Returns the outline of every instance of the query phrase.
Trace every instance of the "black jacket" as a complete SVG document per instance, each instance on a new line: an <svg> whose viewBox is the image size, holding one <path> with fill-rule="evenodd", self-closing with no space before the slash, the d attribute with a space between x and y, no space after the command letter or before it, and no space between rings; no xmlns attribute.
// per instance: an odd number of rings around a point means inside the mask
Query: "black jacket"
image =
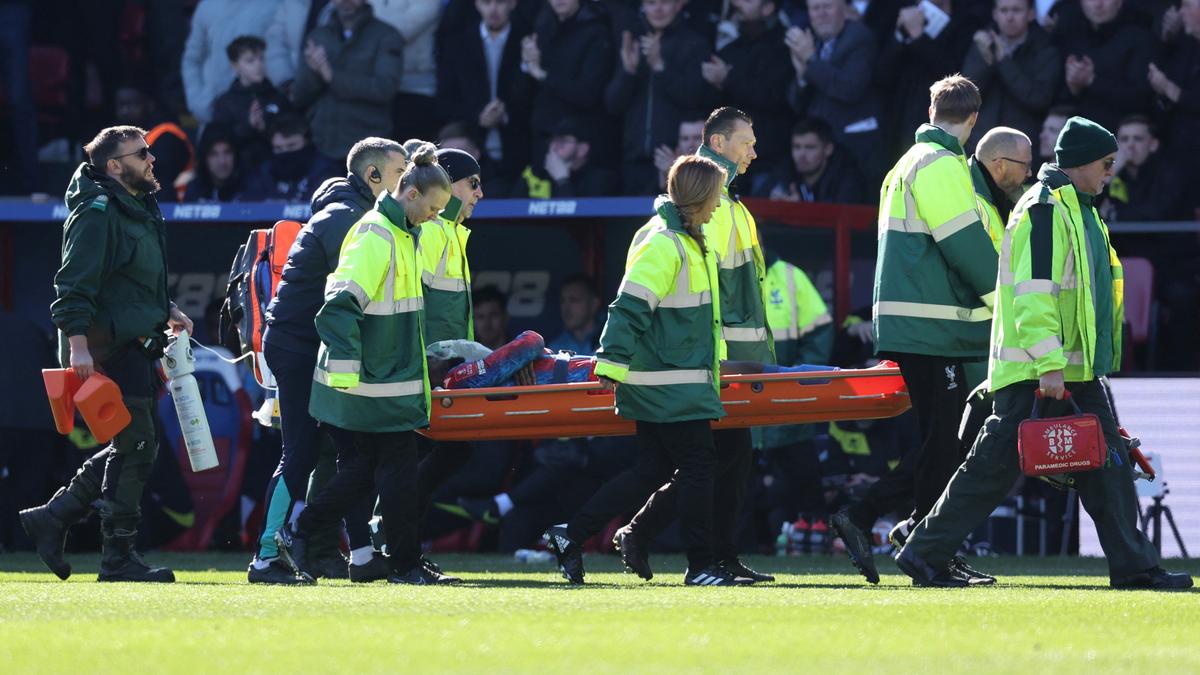
<svg viewBox="0 0 1200 675"><path fill-rule="evenodd" d="M608 81L615 55L605 14L599 3L593 0L585 0L576 14L562 23L547 6L540 15L535 25L542 67L548 75L542 83L525 73L519 79L518 96L532 101L531 128L536 141L548 137L563 118L573 118L583 125L594 128L603 126L604 117L600 109L604 92L603 83Z"/></svg>
<svg viewBox="0 0 1200 675"><path fill-rule="evenodd" d="M478 126L479 113L491 100L491 95L487 64L479 23L475 22L451 37L440 47L437 60L438 74L438 99L448 120L457 120L468 124L475 132L477 142L481 148L485 147L487 131ZM514 23L506 40L499 65L496 97L504 102L508 120L499 128L502 151L502 158L499 168L501 174L510 178L517 175L529 162L530 135L529 130L530 100L518 94L518 81L524 76L521 72L521 41L529 32Z"/></svg>
<svg viewBox="0 0 1200 675"><path fill-rule="evenodd" d="M613 77L605 92L605 107L610 114L623 117L622 159L626 162L652 163L654 150L659 145L676 146L680 121L685 114L702 114L716 105L717 97L701 76L700 65L709 58L712 50L705 40L686 25L680 16L662 32L661 45L664 70L660 73L654 73L642 58L635 74L628 73L618 58ZM634 39L653 32L643 19Z"/></svg>
<svg viewBox="0 0 1200 675"><path fill-rule="evenodd" d="M787 192L793 184L801 196L801 201L849 204L873 204L873 188L869 189L864 179L844 149L836 148L830 157L825 170L814 184L808 186L798 174L790 157L779 165L775 171L754 181L753 197L770 197L773 190L778 187Z"/></svg>
<svg viewBox="0 0 1200 675"><path fill-rule="evenodd" d="M1135 176L1126 168L1116 175L1107 190L1107 201L1112 205L1115 215L1111 220L1124 222L1143 221L1190 220L1194 215L1188 213L1185 204L1185 174L1176 166L1171 166L1167 158L1160 152L1149 156Z"/></svg>
<svg viewBox="0 0 1200 675"><path fill-rule="evenodd" d="M351 173L348 177L327 179L314 193L311 204L312 216L300 231L288 256L275 297L268 306L266 320L268 328L263 339L274 346L298 353L316 353L320 342L314 323L315 314L323 306L326 277L336 268L342 243L351 227L374 205L374 199L368 185Z"/></svg>
<svg viewBox="0 0 1200 675"><path fill-rule="evenodd" d="M340 172L328 159L318 153L313 145L308 145L301 150L285 153L271 155L255 172L248 177L245 184L244 197L246 201L280 200L294 202L303 202L320 183Z"/></svg>
<svg viewBox="0 0 1200 675"><path fill-rule="evenodd" d="M212 124L222 124L231 129L237 142L239 158L243 166L256 166L270 154L270 147L266 132L254 128L249 122L249 111L254 101L258 100L263 109L264 122L268 128L277 115L291 110L291 103L267 80L250 87L243 86L236 78L228 90L216 98L213 104Z"/></svg>
<svg viewBox="0 0 1200 675"><path fill-rule="evenodd" d="M741 26L743 34L717 52L718 57L732 67L719 94L722 105L734 106L749 114L753 121L757 143L755 149L762 163L785 156L790 130L792 113L787 100L787 88L794 75L788 49L783 42L785 31L777 19L771 18L762 30L751 33ZM705 81L705 88L713 90L712 86Z"/></svg>
<svg viewBox="0 0 1200 675"><path fill-rule="evenodd" d="M973 80L981 90L982 104L975 128L979 130L969 141L966 150L972 152L979 137L989 129L1002 125L1017 128L1032 139L1037 138L1043 119L1063 81L1063 58L1051 42L1049 36L1040 26L1032 24L1025 40L1009 57L988 65L974 44L969 47L961 73Z"/></svg>
<svg viewBox="0 0 1200 675"><path fill-rule="evenodd" d="M1186 35L1180 35L1169 48L1163 58L1156 62L1165 75L1181 89L1179 100L1173 103L1162 97L1158 98L1161 121L1160 128L1164 132L1163 146L1177 157L1186 158L1186 166L1200 169L1200 40ZM1200 203L1197 197L1192 197L1193 203Z"/></svg>
<svg viewBox="0 0 1200 675"><path fill-rule="evenodd" d="M1144 18L1133 11L1127 6L1116 19L1097 28L1087 21L1072 21L1065 17L1060 18L1052 36L1064 60L1071 56L1089 56L1094 63L1095 77L1093 84L1076 96L1064 85L1060 90L1060 101L1075 105L1077 114L1096 121L1115 133L1120 120L1128 115L1148 112L1152 99L1152 92L1148 80L1148 66L1152 59L1155 47L1154 37L1145 25Z"/></svg>

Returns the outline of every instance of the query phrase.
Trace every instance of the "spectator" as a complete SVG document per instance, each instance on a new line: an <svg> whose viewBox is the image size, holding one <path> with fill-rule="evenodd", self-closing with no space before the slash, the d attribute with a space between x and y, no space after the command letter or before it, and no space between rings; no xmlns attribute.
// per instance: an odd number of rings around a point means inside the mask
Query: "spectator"
<svg viewBox="0 0 1200 675"><path fill-rule="evenodd" d="M226 52L236 78L229 89L214 100L212 122L231 128L245 167L256 167L271 153L266 131L278 115L288 111L290 104L266 77L264 56L265 44L262 39L252 36L238 36L228 46Z"/></svg>
<svg viewBox="0 0 1200 675"><path fill-rule="evenodd" d="M930 0L930 2L903 7L897 14L894 33L886 40L880 54L876 76L877 82L892 83L890 94L885 94L889 103L888 128L884 130L887 157L900 157L912 143L912 129L928 120L928 93L930 84L956 71L963 61L975 28L961 7L952 8L951 0ZM935 16L946 15L949 21L943 24L928 21L926 11Z"/></svg>
<svg viewBox="0 0 1200 675"><path fill-rule="evenodd" d="M200 0L192 17L191 30L186 41L182 62L182 73L188 108L197 121L206 122L212 120L212 102L227 88L228 78L227 46L236 38L243 35L263 36L272 20L279 0Z"/></svg>
<svg viewBox="0 0 1200 675"><path fill-rule="evenodd" d="M665 193L667 184L667 177L670 167L679 156L695 154L703 143L703 129L705 120L702 116L695 119L686 119L680 122L674 149L662 144L655 149L654 158L655 166L658 172L658 188L660 193Z"/></svg>
<svg viewBox="0 0 1200 675"><path fill-rule="evenodd" d="M873 202L865 197L874 190L867 190L865 181L844 150L837 147L832 130L827 123L819 119L805 119L797 123L792 132L790 159L774 172L755 181L755 189L751 194L784 201L825 202L849 204L864 204Z"/></svg>
<svg viewBox="0 0 1200 675"><path fill-rule="evenodd" d="M0 176L0 193L11 192L27 195L39 189L37 122L30 71L29 50L32 10L29 2L0 2L0 92L5 95L5 115L8 127L12 134L9 165Z"/></svg>
<svg viewBox="0 0 1200 675"><path fill-rule="evenodd" d="M318 152L308 137L308 129L302 118L291 114L279 117L271 132L272 155L247 182L245 193L246 201L279 200L297 202L307 202L317 186L324 180L339 175L336 166Z"/></svg>
<svg viewBox="0 0 1200 675"><path fill-rule="evenodd" d="M472 154L480 159L481 168L490 163L509 185L529 162L529 102L516 94L518 82L521 77L521 44L527 31L512 21L516 0L477 0L475 4L482 18L478 24L473 23L451 36L439 50L438 67L438 101L450 119L465 121L471 125L470 134L482 143L485 154ZM484 183L497 194L495 178L483 176Z"/></svg>
<svg viewBox="0 0 1200 675"><path fill-rule="evenodd" d="M1033 138L1060 85L1062 62L1059 52L1051 43L1049 36L1035 21L1036 13L1032 0L995 0L991 27L977 31L964 61L962 73L973 80L981 90L983 101L977 126L986 130L1001 125L1013 127ZM975 143L970 141L967 150L973 151Z"/></svg>
<svg viewBox="0 0 1200 675"><path fill-rule="evenodd" d="M145 139L156 159L154 170L155 176L171 198L166 201L174 201L182 198L194 166L194 151L188 136L171 117L160 113L153 98L137 85L126 84L119 87L114 94L115 118L118 124L137 126L148 130Z"/></svg>
<svg viewBox="0 0 1200 675"><path fill-rule="evenodd" d="M1072 107L1064 105L1057 105L1050 109L1043 120L1038 138L1038 156L1040 161L1044 163L1052 163L1056 162L1054 150L1059 134L1069 118L1076 115Z"/></svg>
<svg viewBox="0 0 1200 675"><path fill-rule="evenodd" d="M391 104L399 83L402 64L402 39L395 29L376 18L366 0L332 0L335 10L330 22L314 29L307 37L304 50L304 63L300 66L293 86L292 99L298 107L307 109L316 147L325 157L341 161L355 142L364 137L389 136L392 127Z"/></svg>
<svg viewBox="0 0 1200 675"><path fill-rule="evenodd" d="M498 164L489 157L486 153L482 153L475 137L471 132L468 124L460 122L452 122L442 128L437 135L437 146L442 149L449 148L462 150L474 157L479 158L481 184L487 185L488 194L506 195L512 190L512 181L502 174Z"/></svg>
<svg viewBox="0 0 1200 675"><path fill-rule="evenodd" d="M576 274L566 278L560 288L560 315L564 330L562 334L547 343L547 347L553 351L567 351L582 355L593 355L598 347L602 324L597 319L602 304L593 280L589 276L582 274Z"/></svg>
<svg viewBox="0 0 1200 675"><path fill-rule="evenodd" d="M535 139L535 157L544 152L545 142L554 131L556 124L569 117L580 118L584 127L597 131L601 130L604 120L597 112L603 97L603 83L608 81L614 57L609 31L601 5L593 0L548 0L548 4L539 15L535 23L535 32L522 39L522 76L516 97L532 101L531 126Z"/></svg>
<svg viewBox="0 0 1200 675"><path fill-rule="evenodd" d="M1079 114L1113 130L1124 116L1147 112L1152 92L1146 76L1154 48L1154 37L1134 10L1123 6L1123 0L1081 0L1082 20L1073 20L1070 15L1059 17L1052 36L1065 58L1065 87L1062 91L1063 99L1076 107Z"/></svg>
<svg viewBox="0 0 1200 675"><path fill-rule="evenodd" d="M849 6L846 0L807 0L811 30L794 27L787 31L786 40L795 76L788 87L788 97L793 109L810 118L822 120L831 127L835 140L850 151L859 166L873 177L882 176L884 166L880 143L879 103L872 79L878 48L871 30L858 21L848 21Z"/></svg>
<svg viewBox="0 0 1200 675"><path fill-rule="evenodd" d="M444 3L440 0L370 0L377 18L397 30L403 38L403 66L396 95L393 102L395 137L431 137L442 124L442 104L434 97L437 91L437 66L434 54L434 38Z"/></svg>
<svg viewBox="0 0 1200 675"><path fill-rule="evenodd" d="M508 324L509 320L507 296L496 287L490 285L472 289L472 304L475 341L493 350L509 342Z"/></svg>
<svg viewBox="0 0 1200 675"><path fill-rule="evenodd" d="M612 171L598 165L591 157L592 146L584 126L569 119L564 119L556 126L550 140L549 146L540 165L527 167L513 187L513 197L542 199L566 197L588 197L609 196L615 189L617 181Z"/></svg>
<svg viewBox="0 0 1200 675"><path fill-rule="evenodd" d="M1149 83L1157 98L1157 103L1162 107L1165 136L1171 153L1189 176L1200 170L1200 0L1182 0L1178 13L1183 33L1171 43L1160 60L1150 65L1148 73ZM1200 195L1192 190L1188 205L1192 210L1200 205Z"/></svg>
<svg viewBox="0 0 1200 675"><path fill-rule="evenodd" d="M1108 198L1102 211L1107 221L1155 221L1191 219L1184 206L1185 176L1175 167L1169 165L1164 156L1159 153L1159 138L1149 119L1143 116L1137 115L1124 119L1118 128L1117 136L1120 149L1117 154L1113 178L1108 188Z"/></svg>
<svg viewBox="0 0 1200 675"><path fill-rule="evenodd" d="M236 136L230 128L215 124L210 124L205 129L200 141L198 155L199 159L194 176L187 186L184 202L226 202L239 200L242 196L243 188L242 172L239 166Z"/></svg>
<svg viewBox="0 0 1200 675"><path fill-rule="evenodd" d="M618 65L605 93L605 107L611 115L623 115L622 172L622 193L632 195L656 193L655 149L675 139L684 111L716 106L716 97L710 88L704 87L700 66L711 55L711 49L702 37L686 25L680 15L685 0L642 0L642 20L636 32L622 31Z"/></svg>
<svg viewBox="0 0 1200 675"><path fill-rule="evenodd" d="M333 13L334 5L327 0L281 0L265 33L266 49L265 56L267 77L285 91L289 93L303 58L303 48L305 37L315 28L328 22Z"/></svg>
<svg viewBox="0 0 1200 675"><path fill-rule="evenodd" d="M753 120L760 166L782 158L791 117L786 95L788 84L792 76L788 49L784 43L784 29L778 18L777 6L773 0L732 0L738 36L701 65L702 78L719 94L722 104L744 110Z"/></svg>

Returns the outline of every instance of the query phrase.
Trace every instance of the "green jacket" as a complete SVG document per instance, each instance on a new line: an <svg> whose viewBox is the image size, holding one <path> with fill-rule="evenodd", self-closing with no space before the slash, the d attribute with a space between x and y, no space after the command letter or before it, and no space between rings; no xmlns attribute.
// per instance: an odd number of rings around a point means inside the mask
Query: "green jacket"
<svg viewBox="0 0 1200 675"><path fill-rule="evenodd" d="M973 185L975 192L976 206L981 222L989 236L995 249L999 252L1006 224L1005 218L1000 214L996 204L997 197L993 194L994 185L976 158L972 157L968 160L968 164Z"/></svg>
<svg viewBox="0 0 1200 675"><path fill-rule="evenodd" d="M388 192L382 195L373 210L364 215L349 231L341 247L337 269L326 278L325 303L314 319L321 341L309 409L312 417L345 429L368 432L405 431L428 426L429 385L425 354L422 284L416 253L419 228L408 223L401 205Z"/></svg>
<svg viewBox="0 0 1200 675"><path fill-rule="evenodd" d="M982 358L986 356L996 276L997 255L976 211L975 195L965 157L957 139L934 125L921 125L914 144L890 171L881 188L878 228L878 253L874 285L873 309L876 352L914 353L959 358Z"/></svg>
<svg viewBox="0 0 1200 675"><path fill-rule="evenodd" d="M834 334L832 318L824 301L804 271L788 262L774 257L768 252L768 267L766 280L767 312L769 326L775 339L774 345L779 364L786 366L805 364L826 364L831 360ZM810 424L762 427L753 429L755 446L759 448L777 448L808 440L815 436L815 426Z"/></svg>
<svg viewBox="0 0 1200 675"><path fill-rule="evenodd" d="M1093 268L1109 264L1112 276L1112 367L1120 364L1123 314L1123 280L1121 264L1109 243L1107 260L1094 260L1088 245L1079 197L1066 175L1053 165L1045 165L1039 173L1039 181L1022 196L1011 216L1001 250L996 315L992 329L992 352L989 364L990 389L994 391L1017 382L1035 380L1048 371L1063 370L1066 382L1084 382L1095 378L1092 368L1097 335L1095 301L1093 294ZM1108 232L1097 212L1090 208L1107 241Z"/></svg>
<svg viewBox="0 0 1200 675"><path fill-rule="evenodd" d="M671 202L662 197L656 202L657 215L649 222L649 228L630 255L617 297L610 306L597 353L596 374L620 382L616 395L617 413L629 419L660 423L702 419L719 419L725 415L719 396L720 298L713 293L718 277L716 257L710 248L705 255L696 241L685 232L679 214Z"/></svg>
<svg viewBox="0 0 1200 675"><path fill-rule="evenodd" d="M703 227L708 247L716 252L719 265L719 287L722 328L722 359L754 361L771 364L775 363L773 339L767 323L765 289L766 265L755 221L745 205L729 196L728 187L737 176L736 165L704 144L696 153L714 161L727 170L727 180L718 209Z"/></svg>
<svg viewBox="0 0 1200 675"><path fill-rule="evenodd" d="M134 196L117 182L85 162L74 173L65 196L66 205L70 212L64 224L61 266L54 278L55 298L50 307L52 321L60 330L60 352L65 362L66 337L86 334L93 358L100 362L131 340L165 330L170 310L167 286L165 223L156 200L152 195Z"/></svg>
<svg viewBox="0 0 1200 675"><path fill-rule="evenodd" d="M421 274L425 303L426 343L430 344L443 340L460 339L473 340L473 316L470 291L471 280L466 248L470 230L456 221L457 209L450 215L452 207L448 207L437 219L422 223L417 253L421 267ZM461 208L461 202L452 197L451 202Z"/></svg>

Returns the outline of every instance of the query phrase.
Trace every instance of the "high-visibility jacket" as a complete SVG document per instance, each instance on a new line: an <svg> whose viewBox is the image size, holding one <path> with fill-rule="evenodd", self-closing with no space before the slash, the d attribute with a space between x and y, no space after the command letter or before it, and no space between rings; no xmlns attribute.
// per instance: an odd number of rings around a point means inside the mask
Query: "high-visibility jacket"
<svg viewBox="0 0 1200 675"><path fill-rule="evenodd" d="M992 391L1017 382L1037 379L1044 373L1062 369L1066 382L1091 381L1097 330L1093 288L1094 268L1109 264L1112 275L1112 317L1113 367L1120 363L1123 314L1123 270L1109 239L1107 228L1092 206L1093 213L1107 244L1108 260L1094 260L1088 245L1080 201L1068 177L1053 165L1045 165L1039 173L1039 181L1023 195L1010 217L1001 249L996 316L993 324L989 379Z"/></svg>
<svg viewBox="0 0 1200 675"><path fill-rule="evenodd" d="M766 265L755 221L743 203L730 197L728 186L737 175L736 165L703 144L696 154L714 160L727 171L727 179L718 208L703 229L709 247L715 251L719 262L721 318L722 322L723 358L775 364L773 339L767 323L765 289Z"/></svg>
<svg viewBox="0 0 1200 675"><path fill-rule="evenodd" d="M425 303L425 320L426 342L430 344L443 340L460 339L473 340L473 316L470 292L471 280L466 248L471 231L444 211L442 215L421 225L418 250Z"/></svg>
<svg viewBox="0 0 1200 675"><path fill-rule="evenodd" d="M873 316L877 351L923 354L959 358L982 358L986 357L996 274L997 254L976 212L975 193L959 140L938 127L929 124L919 127L915 143L890 171L881 189L878 223L878 252L873 295Z"/></svg>
<svg viewBox="0 0 1200 675"><path fill-rule="evenodd" d="M968 162L971 177L975 192L976 209L979 215L981 222L989 236L995 249L998 254L1004 233L1006 222L995 205L991 188L984 174L985 169L972 157Z"/></svg>
<svg viewBox="0 0 1200 675"><path fill-rule="evenodd" d="M832 318L826 304L804 271L781 259L769 260L766 278L767 318L774 340L775 352L779 365L824 364L831 360L834 335ZM761 448L776 448L811 439L815 434L814 424L763 427L753 429L755 446Z"/></svg>
<svg viewBox="0 0 1200 675"><path fill-rule="evenodd" d="M719 419L725 414L719 398L720 300L716 290L718 277L716 257L710 248L706 255L683 227L680 217L672 202L660 197L647 231L630 255L616 299L612 302L600 340L595 373L621 383L616 392L617 414L630 419L660 423L702 419Z"/></svg>
<svg viewBox="0 0 1200 675"><path fill-rule="evenodd" d="M341 247L337 269L327 278L324 304L314 319L321 340L309 409L314 418L348 430L375 432L405 431L428 426L429 386L425 355L422 283L415 249L419 228L408 223L402 206L386 192L371 210L350 229Z"/></svg>

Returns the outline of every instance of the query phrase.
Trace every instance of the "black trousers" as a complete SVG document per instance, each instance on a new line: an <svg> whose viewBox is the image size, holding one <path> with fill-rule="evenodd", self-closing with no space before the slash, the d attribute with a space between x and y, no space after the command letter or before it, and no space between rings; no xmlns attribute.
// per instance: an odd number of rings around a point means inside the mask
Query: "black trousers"
<svg viewBox="0 0 1200 675"><path fill-rule="evenodd" d="M863 529L871 528L878 517L888 512L888 506L903 502L910 494L915 504L912 519L918 523L930 510L966 455L966 448L959 438L959 430L970 389L962 360L920 354L892 353L885 356L897 362L909 392L912 407L917 416L921 443L915 452L906 452L898 466L870 487L864 499L850 508L850 516L857 526Z"/></svg>
<svg viewBox="0 0 1200 675"><path fill-rule="evenodd" d="M737 558L738 530L750 472L753 466L753 449L750 429L729 429L712 432L716 453L716 466L713 498L714 554L719 562ZM653 493L630 523L635 535L647 542L657 538L674 520L678 512L677 481L673 480L661 486Z"/></svg>
<svg viewBox="0 0 1200 675"><path fill-rule="evenodd" d="M417 448L415 432L360 432L344 430L330 425L321 425L332 438L338 452L337 473L308 503L297 519L300 535L308 536L335 525L373 490L378 491L378 507L383 517L383 528L390 559L389 564L394 571L405 572L417 564L420 556L417 515Z"/></svg>
<svg viewBox="0 0 1200 675"><path fill-rule="evenodd" d="M677 512L681 520L681 537L688 559L689 569L696 570L709 567L714 559L713 537L714 525L714 471L716 467L714 437L708 419L665 423L637 422L637 435L642 451L631 467L608 481L585 503L568 524L568 534L572 540L581 543L600 531L609 520L635 507L669 480L674 487L672 494L672 519Z"/></svg>

